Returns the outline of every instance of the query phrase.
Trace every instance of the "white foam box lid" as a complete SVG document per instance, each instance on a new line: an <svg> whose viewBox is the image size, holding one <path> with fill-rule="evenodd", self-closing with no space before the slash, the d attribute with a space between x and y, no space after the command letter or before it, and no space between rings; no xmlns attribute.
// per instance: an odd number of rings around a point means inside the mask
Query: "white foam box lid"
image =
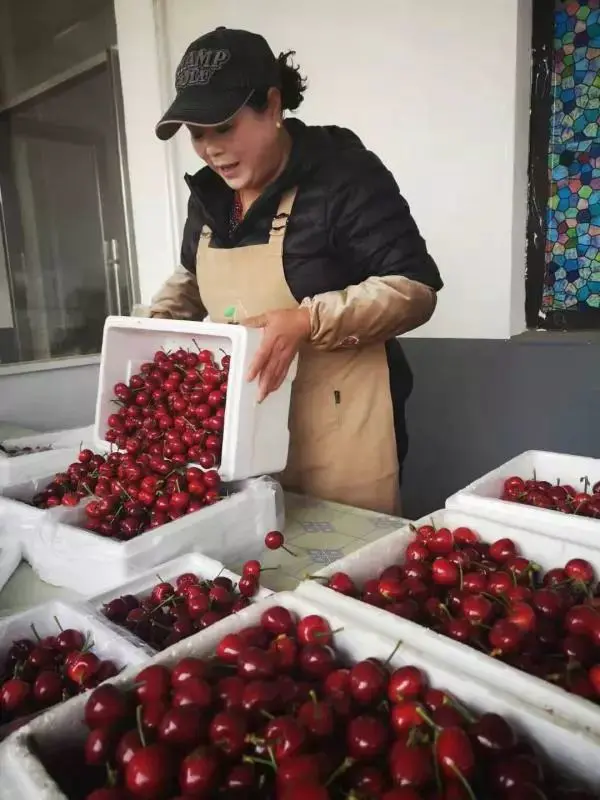
<svg viewBox="0 0 600 800"><path fill-rule="evenodd" d="M183 573L192 573L203 579L211 580L218 576L227 577L235 585L239 584L240 576L224 567L219 561L209 558L199 553L191 552L158 565L130 581L110 589L100 594L87 598L87 602L93 607L96 612L103 615L102 609L104 604L117 597L125 595L133 595L140 598L149 594L154 586L162 580L170 582ZM270 596L274 593L270 589L261 588L252 600L257 602ZM137 636L120 626L114 625L126 637L139 645L141 641ZM150 646L146 645L150 651L154 650Z"/></svg>
<svg viewBox="0 0 600 800"><path fill-rule="evenodd" d="M298 593L362 625L395 639L410 637L411 641L440 660L476 677L484 676L498 685L509 686L517 694L527 698L533 705L562 714L565 719L574 720L600 737L600 706L488 656L470 647L418 624L356 599L338 593L316 580L305 580L297 588ZM436 528L448 527L452 530L464 525L477 532L482 541L489 542L508 537L515 542L521 554L539 565L544 571L565 565L568 560L575 557L587 559L593 566L600 578L600 552L566 541L562 541L524 530L510 527L454 510L441 510L414 523L416 527L433 522ZM377 577L387 566L403 563L406 548L415 535L410 526L405 526L331 564L315 573L317 577L328 578L337 572L344 572L360 587L369 579Z"/></svg>
<svg viewBox="0 0 600 800"><path fill-rule="evenodd" d="M520 697L508 691L508 687L490 683L482 676L476 678L463 674L452 664L447 665L423 652L409 633L390 661L392 669L408 663L416 665L425 671L432 686L448 691L477 713L492 712L503 715L520 733L536 743L558 771L567 779L586 783L589 788L600 791L600 775L597 765L600 754L600 740L575 721L565 721L560 714L542 710L531 704L528 697ZM0 783L0 799L12 800L64 800L64 795L32 752L30 745L31 737L48 750L82 741L86 734L83 716L85 697L78 697L41 715L11 736L0 750L0 769L3 779ZM223 621L218 630L215 626L198 635L188 638L159 654L149 662L171 666L186 656L206 657L214 653L215 647L224 635L250 625L257 624L263 611L275 605L285 606L300 617L316 613L324 614L335 632L334 645L344 659L354 662L369 657L387 660L397 644L392 639L364 627L295 593L282 593L255 604ZM138 671L132 668L110 681L116 685L131 686Z"/></svg>
<svg viewBox="0 0 600 800"><path fill-rule="evenodd" d="M567 539L600 549L600 520L577 515L570 515L559 512L501 500L504 482L508 477L518 476L524 479L536 478L554 483L559 479L562 484L571 484L576 490L583 489L582 478L587 477L593 486L600 478L600 459L530 449L483 476L446 500L446 507L461 509L466 512L554 537Z"/></svg>
<svg viewBox="0 0 600 800"><path fill-rule="evenodd" d="M35 626L37 634L42 638L49 635L57 635L60 630L55 618L59 621L63 629L73 628L80 631L84 636L89 634L93 643L90 650L102 660L112 660L118 669L123 669L132 665L139 665L145 662L151 654L150 650L139 646L121 636L114 626L108 623L97 613L90 608L75 605L58 600L52 600L43 604L10 616L0 618L0 662L3 663L13 642L21 638L35 639L31 624ZM21 722L17 721L0 727L0 738Z"/></svg>
<svg viewBox="0 0 600 800"><path fill-rule="evenodd" d="M67 588L84 595L96 594L146 571L155 565L194 549L223 562L236 561L241 553L246 558L255 558L264 551L264 533L278 527L281 490L279 484L267 478L258 478L227 485L232 493L219 502L144 533L127 542L104 537L80 527L85 519L85 501L73 508L59 506L48 510L37 509L25 503L51 479L52 475L30 480L12 487L5 487L0 498L0 543L7 538L13 538L21 543L24 556L41 579L50 584Z"/></svg>
<svg viewBox="0 0 600 800"><path fill-rule="evenodd" d="M269 395L262 403L258 404L258 382L247 382L248 368L261 342L262 331L237 325L135 317L113 317L105 319L95 422L95 436L97 441L105 447L109 446L105 439L108 417L116 409L112 402L114 385L118 382L126 382L138 371L141 364L152 360L156 351L179 349L196 350L196 344L213 352L217 358L225 352L231 357L224 425L222 454L219 471L226 482L266 474L282 472L287 463L289 440L288 420L292 383L296 373L297 361L293 362L286 379L278 390Z"/></svg>

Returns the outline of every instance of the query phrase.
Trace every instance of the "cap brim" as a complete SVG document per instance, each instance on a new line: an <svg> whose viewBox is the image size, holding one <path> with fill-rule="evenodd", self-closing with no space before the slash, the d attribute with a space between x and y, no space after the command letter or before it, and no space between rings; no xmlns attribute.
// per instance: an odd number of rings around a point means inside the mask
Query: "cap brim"
<svg viewBox="0 0 600 800"><path fill-rule="evenodd" d="M158 123L155 130L158 138L162 140L169 140L178 130L182 124L205 126L213 126L222 124L233 118L247 103L253 92L245 88L226 91L211 90L211 88L194 86L186 90L180 91L172 105Z"/></svg>

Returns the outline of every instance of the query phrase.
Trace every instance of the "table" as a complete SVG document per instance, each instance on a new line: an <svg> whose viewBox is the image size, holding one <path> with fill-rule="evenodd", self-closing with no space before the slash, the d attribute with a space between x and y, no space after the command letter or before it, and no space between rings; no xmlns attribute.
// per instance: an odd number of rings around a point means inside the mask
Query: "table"
<svg viewBox="0 0 600 800"><path fill-rule="evenodd" d="M271 551L266 550L261 562L264 567L278 567L263 573L261 580L264 586L275 591L292 590L301 581L324 566L383 536L407 523L404 519L375 513L299 495L287 493L285 497L286 507L286 525L284 533L286 544L295 555L290 555L283 550ZM50 599L81 600L80 596L70 590L49 585L40 580L27 563L23 561L0 593L0 617L44 602ZM241 572L242 561L225 565L234 571Z"/></svg>

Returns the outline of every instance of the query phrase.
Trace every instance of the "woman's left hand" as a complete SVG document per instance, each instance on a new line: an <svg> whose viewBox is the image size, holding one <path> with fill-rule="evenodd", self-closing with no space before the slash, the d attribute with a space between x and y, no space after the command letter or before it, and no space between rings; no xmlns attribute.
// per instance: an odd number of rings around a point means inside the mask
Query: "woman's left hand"
<svg viewBox="0 0 600 800"><path fill-rule="evenodd" d="M264 328L262 341L249 368L248 381L259 379L259 402L263 401L270 393L278 389L284 381L290 366L302 343L309 339L311 330L310 314L307 308L299 308L273 311L247 319L243 324L250 327Z"/></svg>

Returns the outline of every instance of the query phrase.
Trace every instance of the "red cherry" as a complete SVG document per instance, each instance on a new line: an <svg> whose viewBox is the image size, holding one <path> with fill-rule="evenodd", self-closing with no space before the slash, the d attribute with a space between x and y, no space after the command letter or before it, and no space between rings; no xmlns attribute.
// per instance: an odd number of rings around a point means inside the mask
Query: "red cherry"
<svg viewBox="0 0 600 800"><path fill-rule="evenodd" d="M38 674L35 680L33 687L33 693L36 700L41 706L50 706L60 702L63 697L63 683L61 677L58 673L51 671L43 671Z"/></svg>
<svg viewBox="0 0 600 800"><path fill-rule="evenodd" d="M517 555L517 551L515 543L511 539L505 538L496 541L489 546L489 555L491 559L499 563L503 563L516 556Z"/></svg>
<svg viewBox="0 0 600 800"><path fill-rule="evenodd" d="M281 606L276 606L268 609L263 612L260 619L260 624L269 632L276 635L287 634L292 634L295 628L295 621L289 610Z"/></svg>
<svg viewBox="0 0 600 800"><path fill-rule="evenodd" d="M159 743L144 747L134 753L128 763L125 770L125 783L128 790L137 798L144 800L152 800L167 793L172 786L175 770L175 766L171 754L165 745Z"/></svg>
<svg viewBox="0 0 600 800"><path fill-rule="evenodd" d="M171 684L175 690L188 679L193 677L202 679L207 675L207 666L205 662L200 659L191 657L183 657L171 671Z"/></svg>
<svg viewBox="0 0 600 800"><path fill-rule="evenodd" d="M182 747L191 748L199 743L205 731L201 717L194 706L179 706L167 710L161 720L158 730L159 737L164 743L174 747Z"/></svg>
<svg viewBox="0 0 600 800"><path fill-rule="evenodd" d="M247 725L244 716L238 712L226 711L215 715L212 720L209 733L212 743L229 757L234 758L241 756L245 748L246 744Z"/></svg>
<svg viewBox="0 0 600 800"><path fill-rule="evenodd" d="M108 728L97 728L90 731L86 739L84 750L84 754L85 762L89 765L98 765L106 763L111 758L115 737L115 730Z"/></svg>
<svg viewBox="0 0 600 800"><path fill-rule="evenodd" d="M265 545L268 549L272 550L276 550L284 546L284 539L283 534L278 531L271 531L265 535Z"/></svg>
<svg viewBox="0 0 600 800"><path fill-rule="evenodd" d="M399 790L408 789L420 789L429 784L434 775L430 748L423 745L408 746L405 742L398 741L393 745L388 758L389 770L393 781ZM417 797L422 797L419 793Z"/></svg>
<svg viewBox="0 0 600 800"><path fill-rule="evenodd" d="M408 699L415 699L421 696L427 686L425 675L419 668L409 665L398 668L390 677L388 687L388 697L391 703L398 703Z"/></svg>
<svg viewBox="0 0 600 800"><path fill-rule="evenodd" d="M330 646L314 645L306 645L300 651L298 659L300 668L304 675L309 677L323 679L336 668L336 655L334 650Z"/></svg>
<svg viewBox="0 0 600 800"><path fill-rule="evenodd" d="M438 555L446 555L452 551L454 546L454 541L452 532L447 528L441 528L436 530L426 543L429 551Z"/></svg>
<svg viewBox="0 0 600 800"><path fill-rule="evenodd" d="M439 732L435 748L436 758L444 775L449 778L456 778L458 774L467 780L471 777L475 768L475 758L470 740L467 734L461 727L449 727Z"/></svg>
<svg viewBox="0 0 600 800"><path fill-rule="evenodd" d="M123 769L127 766L133 756L137 751L142 749L142 743L139 734L137 730L131 730L124 733L117 745L115 755L117 764Z"/></svg>
<svg viewBox="0 0 600 800"><path fill-rule="evenodd" d="M379 664L371 660L366 660L358 663L353 666L350 671L349 689L353 698L362 704L375 704L383 698L386 691L388 680L388 674Z"/></svg>
<svg viewBox="0 0 600 800"><path fill-rule="evenodd" d="M580 581L586 583L591 583L594 579L594 570L590 563L583 559L575 558L568 561L564 568L565 572L570 579Z"/></svg>
<svg viewBox="0 0 600 800"><path fill-rule="evenodd" d="M198 708L210 708L213 698L213 693L211 685L208 681L196 676L191 676L177 684L172 700L173 707L189 706L194 706Z"/></svg>
<svg viewBox="0 0 600 800"><path fill-rule="evenodd" d="M458 567L445 558L439 557L434 560L432 567L432 579L436 584L444 586L453 586L458 584L460 575Z"/></svg>
<svg viewBox="0 0 600 800"><path fill-rule="evenodd" d="M332 632L328 622L322 616L316 615L308 615L299 621L297 628L297 635L298 641L302 644L312 644L329 645L332 641Z"/></svg>
<svg viewBox="0 0 600 800"><path fill-rule="evenodd" d="M238 674L246 680L271 678L275 675L276 669L276 662L273 654L260 649L257 647L250 646L244 648L240 653L237 660Z"/></svg>
<svg viewBox="0 0 600 800"><path fill-rule="evenodd" d="M13 714L23 708L30 697L31 691L31 687L29 683L17 678L13 678L4 682L0 690L0 707L9 714Z"/></svg>
<svg viewBox="0 0 600 800"><path fill-rule="evenodd" d="M171 690L171 676L169 670L162 666L158 665L152 665L141 670L134 679L135 691L138 700L143 704L149 701L158 701L168 698Z"/></svg>
<svg viewBox="0 0 600 800"><path fill-rule="evenodd" d="M388 732L384 723L376 717L365 715L353 718L348 725L346 735L346 742L349 756L358 760L371 759L381 754L385 749L388 739Z"/></svg>

